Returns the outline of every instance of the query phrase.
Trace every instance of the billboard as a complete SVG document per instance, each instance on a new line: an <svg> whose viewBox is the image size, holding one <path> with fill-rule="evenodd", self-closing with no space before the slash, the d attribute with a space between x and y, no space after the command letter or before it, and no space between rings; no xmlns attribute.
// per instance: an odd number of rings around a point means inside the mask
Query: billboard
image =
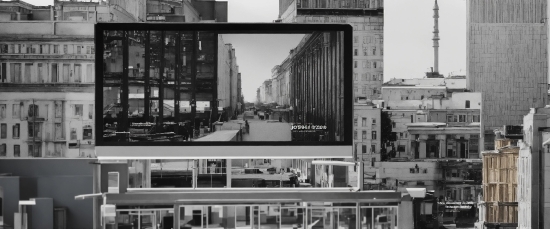
<svg viewBox="0 0 550 229"><path fill-rule="evenodd" d="M151 23L133 24L99 23L96 28L96 150L99 157L166 158L339 158L352 156L352 53L352 29L350 25L332 24L199 24L167 24Z"/></svg>

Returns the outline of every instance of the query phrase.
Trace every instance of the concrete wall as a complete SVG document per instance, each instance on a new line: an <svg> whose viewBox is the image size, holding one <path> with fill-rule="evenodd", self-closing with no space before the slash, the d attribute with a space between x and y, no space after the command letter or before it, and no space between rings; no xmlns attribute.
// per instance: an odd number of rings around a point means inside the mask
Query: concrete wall
<svg viewBox="0 0 550 229"><path fill-rule="evenodd" d="M94 24L86 22L56 22L48 21L50 22L40 21L11 21L9 22L0 22L0 31L2 31L2 35L17 35L21 34L30 35L60 35L83 36L94 36Z"/></svg>
<svg viewBox="0 0 550 229"><path fill-rule="evenodd" d="M31 220L29 229L54 229L54 217L53 213L54 207L52 198L35 198L36 205L29 207L31 212L29 222Z"/></svg>
<svg viewBox="0 0 550 229"><path fill-rule="evenodd" d="M381 162L377 164L378 169L377 180L382 179L387 179L386 186L390 188L395 188L395 180L397 179L401 182L406 182L406 184L400 183L398 188L403 192L406 192L405 187L412 187L427 188L428 190L435 189L436 185L437 185L436 180L441 180L442 178L441 170L439 168L437 162ZM419 173L411 173L410 169L415 168L417 164L419 168ZM416 185L418 181L424 182L424 185ZM426 169L426 173L424 173L424 169Z"/></svg>
<svg viewBox="0 0 550 229"><path fill-rule="evenodd" d="M21 178L20 196L14 195L13 199L17 201L40 197L49 198L53 198L53 207L65 207L67 210L67 228L81 228L83 229L92 228L92 200L74 200L75 195L92 194L93 168L90 162L96 161L92 159L27 159L23 160L19 159L8 159L6 160L0 160L0 173L10 173ZM5 213L7 216L11 215L15 212L6 210ZM4 190L6 199L12 199L6 196L6 189L4 186Z"/></svg>
<svg viewBox="0 0 550 229"><path fill-rule="evenodd" d="M518 125L522 123L524 114L528 112L531 107L542 107L547 104L548 60L547 50L548 46L548 23L540 23L547 17L547 0L473 0L467 2L467 35L468 39L467 48L467 66L468 88L474 92L483 92L483 103L482 114L483 130L491 136L493 128L500 128L504 125Z"/></svg>
<svg viewBox="0 0 550 229"><path fill-rule="evenodd" d="M408 195L404 197L403 196L401 203L399 204L398 213L399 218L398 219L398 223L399 229L413 229L414 227L413 214L413 207L412 198Z"/></svg>

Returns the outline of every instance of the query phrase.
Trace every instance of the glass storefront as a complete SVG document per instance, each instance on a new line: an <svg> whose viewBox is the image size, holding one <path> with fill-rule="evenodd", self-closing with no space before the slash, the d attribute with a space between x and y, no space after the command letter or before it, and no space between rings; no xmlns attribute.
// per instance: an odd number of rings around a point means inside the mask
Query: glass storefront
<svg viewBox="0 0 550 229"><path fill-rule="evenodd" d="M180 229L209 228L230 229L296 229L300 228L309 229L356 229L358 225L362 229L397 229L397 205L379 206L368 206L368 204L344 203L283 203L279 204L258 204L236 205L177 205L177 211L173 208L147 209L117 209L116 224L112 224L110 228L127 229L158 229L173 228L175 219Z"/></svg>

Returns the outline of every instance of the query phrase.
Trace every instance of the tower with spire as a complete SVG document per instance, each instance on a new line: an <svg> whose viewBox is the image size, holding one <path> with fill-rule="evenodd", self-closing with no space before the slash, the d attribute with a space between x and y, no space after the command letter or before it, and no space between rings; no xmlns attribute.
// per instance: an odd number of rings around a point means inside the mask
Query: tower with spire
<svg viewBox="0 0 550 229"><path fill-rule="evenodd" d="M438 21L439 15L439 8L437 2L437 0L435 0L435 4L433 9L434 11L434 16L433 14L434 21L434 25L433 36L432 41L433 39L434 57L434 66L432 69L432 71L427 73L427 77L430 78L439 78L443 77L440 73L439 75L439 70L438 61L439 57L438 53L439 43L440 38L439 37Z"/></svg>

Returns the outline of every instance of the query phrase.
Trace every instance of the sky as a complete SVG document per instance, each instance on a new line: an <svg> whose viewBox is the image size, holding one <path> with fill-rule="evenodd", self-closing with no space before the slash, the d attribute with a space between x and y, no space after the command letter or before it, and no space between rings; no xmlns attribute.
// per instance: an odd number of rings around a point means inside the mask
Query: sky
<svg viewBox="0 0 550 229"><path fill-rule="evenodd" d="M232 44L237 58L237 63L239 66L239 72L241 72L241 86L243 95L246 102L255 102L256 98L256 91L264 81L271 78L271 69L277 65L280 65L289 54L290 50L298 45L304 35L302 34L223 34L223 42Z"/></svg>
<svg viewBox="0 0 550 229"><path fill-rule="evenodd" d="M385 0L384 6L384 82L394 78L423 78L433 65L433 28L434 24L433 13L434 0ZM439 0L439 47L439 72L445 76L451 73L465 75L466 69L466 0Z"/></svg>

